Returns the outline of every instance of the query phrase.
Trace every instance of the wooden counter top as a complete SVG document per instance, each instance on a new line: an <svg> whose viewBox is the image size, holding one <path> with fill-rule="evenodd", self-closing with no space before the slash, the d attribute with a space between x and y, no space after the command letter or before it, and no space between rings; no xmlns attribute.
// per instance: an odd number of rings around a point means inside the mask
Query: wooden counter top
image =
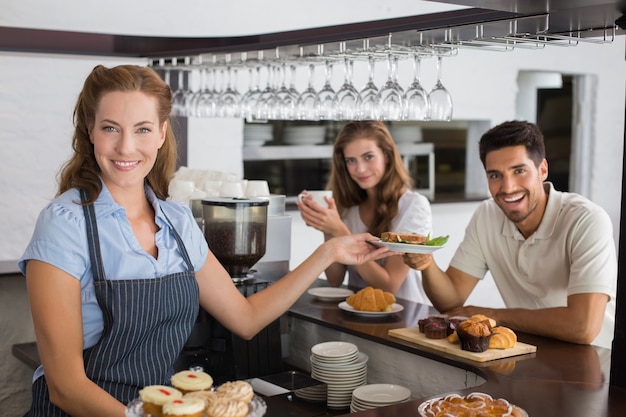
<svg viewBox="0 0 626 417"><path fill-rule="evenodd" d="M626 389L609 385L610 349L573 344L536 336L518 333L518 340L537 346L536 353L481 363L450 355L395 338L388 335L390 329L416 326L419 319L437 312L431 307L401 300L397 300L405 309L393 316L373 319L360 317L339 309L337 303L320 301L305 293L290 310L290 315L431 359L476 373L487 379L484 384L467 390L453 391L462 394L478 391L506 399L526 410L530 417L585 417L626 416ZM405 403L351 414L349 416L371 417L418 416L417 408L426 398ZM322 286L327 282L320 279L315 285Z"/></svg>
<svg viewBox="0 0 626 417"><path fill-rule="evenodd" d="M568 343L530 335L518 333L519 341L538 346L535 353L487 362L477 362L420 346L388 335L390 329L415 326L418 319L437 313L432 307L401 300L396 301L404 306L404 310L393 316L373 319L360 317L339 309L336 302L322 302L305 293L290 309L289 314L298 318L366 339L478 374L485 379L485 383L468 389L440 393L441 395L454 392L464 394L477 391L487 393L495 397L504 398L526 410L530 417L626 417L626 389L609 385L610 350L602 348ZM334 416L339 413L300 400L296 401L289 394L267 398L268 406L273 412L267 414L276 417L297 416L301 417ZM383 417L418 416L418 407L427 397L403 403L344 415L352 417ZM35 343L15 345L13 351L15 356L32 366L39 362ZM316 286L326 286L326 280L317 280Z"/></svg>

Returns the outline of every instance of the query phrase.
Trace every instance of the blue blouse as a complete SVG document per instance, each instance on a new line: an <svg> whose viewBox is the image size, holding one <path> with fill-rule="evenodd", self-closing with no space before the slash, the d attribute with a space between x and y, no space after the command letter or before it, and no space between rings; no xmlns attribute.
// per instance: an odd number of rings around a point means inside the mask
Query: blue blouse
<svg viewBox="0 0 626 417"><path fill-rule="evenodd" d="M123 280L144 278L158 278L172 273L185 271L186 266L179 250L170 225L163 213L165 213L184 243L196 272L202 267L207 257L208 245L188 206L178 202L159 200L149 186L145 185L145 192L156 213L155 220L159 230L154 237L158 252L157 260L146 252L139 244L126 217L125 209L114 201L104 182L102 191L94 203L105 273L108 280ZM80 201L79 190L73 189L62 194L46 206L39 215L32 238L18 264L23 274L28 260L35 259L48 263L75 277L81 284L82 314L84 336L84 349L91 347L98 341L103 330L103 317L95 296L89 251L87 245L85 219L82 206L74 202Z"/></svg>

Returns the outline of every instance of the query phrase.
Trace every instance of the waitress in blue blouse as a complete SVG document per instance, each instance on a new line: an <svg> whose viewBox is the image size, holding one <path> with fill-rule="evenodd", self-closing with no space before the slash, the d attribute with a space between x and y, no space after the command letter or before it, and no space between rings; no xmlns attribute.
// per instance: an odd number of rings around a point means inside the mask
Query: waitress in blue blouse
<svg viewBox="0 0 626 417"><path fill-rule="evenodd" d="M32 238L19 264L26 278L36 337L42 364L34 375L32 404L28 417L83 416L125 417L125 404L138 396L138 390L149 384L168 384L173 365L189 335L200 305L232 332L243 338L250 338L286 311L322 272L333 263L355 264L392 255L384 249L376 249L365 240L376 240L372 235L362 234L330 240L321 245L301 265L270 287L247 298L240 294L226 271L211 252L188 207L166 199L169 181L173 176L176 160L176 141L170 126L171 90L151 68L121 64L115 68L95 67L85 81L74 110L73 155L60 171L58 196L41 211Z"/></svg>

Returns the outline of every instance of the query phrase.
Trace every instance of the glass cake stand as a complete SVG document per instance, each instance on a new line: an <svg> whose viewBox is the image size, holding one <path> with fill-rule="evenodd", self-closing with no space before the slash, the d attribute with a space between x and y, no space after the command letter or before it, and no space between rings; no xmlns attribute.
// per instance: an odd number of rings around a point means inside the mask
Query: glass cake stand
<svg viewBox="0 0 626 417"><path fill-rule="evenodd" d="M262 398L255 394L251 400L248 405L249 411L246 417L261 417L265 415L267 408L267 406L265 402ZM143 407L143 402L138 398L129 403L126 408L126 417L151 417L151 415L144 412Z"/></svg>

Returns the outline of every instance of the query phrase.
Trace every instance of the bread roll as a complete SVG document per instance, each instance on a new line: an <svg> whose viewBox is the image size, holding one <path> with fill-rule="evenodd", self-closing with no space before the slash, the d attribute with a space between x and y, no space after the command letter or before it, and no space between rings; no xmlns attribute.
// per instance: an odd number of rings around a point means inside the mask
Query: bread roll
<svg viewBox="0 0 626 417"><path fill-rule="evenodd" d="M492 328L492 335L489 341L489 348L494 349L506 349L515 347L517 340L516 334L510 329L505 327L500 326Z"/></svg>

